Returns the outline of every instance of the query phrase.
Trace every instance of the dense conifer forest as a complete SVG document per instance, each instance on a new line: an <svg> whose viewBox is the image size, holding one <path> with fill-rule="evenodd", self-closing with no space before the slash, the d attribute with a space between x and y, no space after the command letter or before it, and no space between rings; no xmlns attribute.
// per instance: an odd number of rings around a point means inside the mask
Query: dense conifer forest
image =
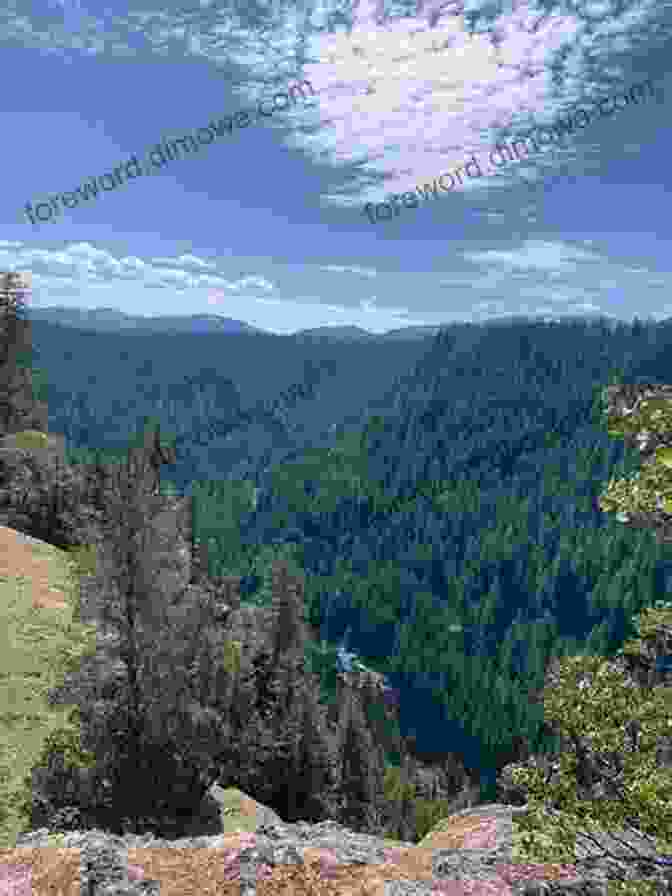
<svg viewBox="0 0 672 896"><path fill-rule="evenodd" d="M449 749L463 753L470 768L492 772L517 751L521 737L529 744L542 744L543 713L527 696L540 685L548 656L570 654L579 646L594 653L612 652L631 634L629 619L666 591L670 567L669 552L654 543L651 533L628 531L598 509L597 498L609 479L637 469L638 457L608 436L598 405L599 390L614 381L670 380L670 323L540 322L512 320L505 325L452 325L427 342L380 346L354 345L286 349L291 337L100 334L50 326L34 327L34 340L48 364L50 427L71 437L74 457L107 443L105 425L132 431L133 409L149 413L177 437L178 463L166 473L172 482L195 495L196 539L207 542L212 573L243 575L247 601L262 605L268 601L270 559L283 555L306 574L306 616L323 649L313 648L311 660L328 686L336 646L344 640L372 668L382 671L401 693L402 725L429 754ZM177 355L190 371L225 339L222 365L184 380L181 395L163 379ZM106 353L124 358L128 386L117 376L101 377L94 390L82 389ZM187 480L201 468L210 471L209 480ZM369 392L348 388L353 378ZM244 481L237 474L247 464Z"/></svg>
<svg viewBox="0 0 672 896"><path fill-rule="evenodd" d="M667 594L672 565L669 550L649 532L629 530L599 508L598 499L610 480L639 469L639 455L608 435L601 404L602 390L611 383L672 382L672 322L534 321L522 319L499 324L455 324L428 340L387 344L298 345L289 336L98 333L37 321L32 325L32 382L48 406L48 431L65 435L69 465L121 464L127 448L155 423L174 453L162 470L161 493L193 497L193 540L201 547L210 577L241 576L241 602L254 607L271 607L273 561L284 560L291 575L305 576L302 613L306 628L305 659L320 683L320 704L332 707L337 689L336 671L356 659L383 675L398 699L400 733L427 762L447 754L459 756L484 801L495 799L495 777L504 764L558 745L544 724L543 706L536 700L550 656L611 655L634 633L632 617ZM403 761L392 732L384 760L391 769Z"/></svg>

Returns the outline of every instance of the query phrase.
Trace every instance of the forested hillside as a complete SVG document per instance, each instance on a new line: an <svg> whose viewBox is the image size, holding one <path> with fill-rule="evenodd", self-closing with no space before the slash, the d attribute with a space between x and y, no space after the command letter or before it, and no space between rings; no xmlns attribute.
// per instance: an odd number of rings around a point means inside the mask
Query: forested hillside
<svg viewBox="0 0 672 896"><path fill-rule="evenodd" d="M609 383L671 380L672 324L514 321L504 325L453 325L425 344L304 346L287 351L268 336L92 334L34 324L38 366L46 372L50 430L67 434L71 463L92 458L94 449L118 450L150 415L173 437L177 461L166 469L169 481L193 495L194 539L208 548L209 574L242 576L242 603L260 607L271 606L271 561L285 557L293 574L305 574L304 614L313 638L304 645L311 669L321 678L323 705L333 702L339 643L383 675L399 696L399 726L420 757L461 756L484 799L493 798L495 775L509 761L557 745L544 725L543 708L529 698L540 690L550 656L614 653L633 632L632 617L666 593L671 570L669 550L648 532L630 530L600 510L597 500L610 480L639 468L638 454L609 437L598 399ZM175 358L194 358L184 371L176 371ZM108 438L116 425L120 441Z"/></svg>
<svg viewBox="0 0 672 896"><path fill-rule="evenodd" d="M261 573L273 552L281 552L306 573L307 616L315 632L331 646L347 635L348 645L401 692L401 732L413 732L428 755L457 750L492 795L495 775L504 761L545 744L542 708L528 700L541 684L548 658L587 650L598 656L615 650L632 634L630 617L665 594L671 569L669 550L646 532L628 530L600 510L597 499L610 479L638 468L638 454L609 437L598 403L599 391L619 375L627 382L669 379L669 324L620 326L576 322L483 327L467 327L437 340L363 428L256 477L256 506L242 517L238 508L218 538L215 511L228 486L209 485L194 493L203 499L199 537L208 535L213 569L249 573L258 587L251 600L268 600Z"/></svg>
<svg viewBox="0 0 672 896"><path fill-rule="evenodd" d="M424 836L435 818L448 814L453 798L468 781L458 760L447 756L434 768L420 767L398 735L397 700L374 674L339 675L338 694L328 707L320 704L320 681L304 661L310 638L305 622L303 577L289 577L285 564L274 564L270 608L241 607L238 576L210 578L194 539L193 502L161 482L161 467L177 464L175 449L163 441L158 424L141 426L122 452L78 452L93 458L92 463L68 463L63 435L47 429L44 379L32 364L32 339L19 276L8 273L0 282L0 409L0 520L10 529L73 552L72 562L78 573L64 643L54 644L53 686L46 697L49 707L74 704L61 723L29 751L21 736L36 721L8 698L0 709L6 732L0 776L0 841L11 843L21 829L99 827L115 831L206 832L220 816L210 784L234 785L275 807L284 819L339 820L354 828L406 837ZM27 632L34 630L36 607L21 622ZM390 749L400 758L401 770L385 762ZM83 641L77 626L96 623Z"/></svg>
<svg viewBox="0 0 672 896"><path fill-rule="evenodd" d="M83 330L38 320L32 323L34 367L39 371L49 406L49 428L64 435L72 449L104 448L121 456L146 417L157 418L164 432L174 434L180 463L165 473L186 494L194 481L245 476L328 434L333 425L359 420L369 402L377 398L425 352L425 340L406 340L389 344L312 344L282 336L161 333L121 330L116 334ZM70 456L83 461L86 455L80 452Z"/></svg>

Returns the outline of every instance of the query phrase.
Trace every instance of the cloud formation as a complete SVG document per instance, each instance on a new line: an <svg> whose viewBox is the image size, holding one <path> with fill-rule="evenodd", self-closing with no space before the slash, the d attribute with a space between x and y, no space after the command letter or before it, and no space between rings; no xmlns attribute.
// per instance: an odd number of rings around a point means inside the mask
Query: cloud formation
<svg viewBox="0 0 672 896"><path fill-rule="evenodd" d="M641 4L636 15L631 8L619 15L613 3L589 4L587 11L591 26L574 15L551 15L522 0L514 0L487 32L469 33L461 0L432 0L419 3L416 17L391 18L385 14L383 0L357 0L352 31L314 37L317 61L304 67L318 94L320 119L326 127L309 137L299 132L292 142L321 156L326 152L334 166L356 161L363 162L354 180L325 198L328 203L348 204L382 200L386 194L413 190L418 180L429 172L450 169L473 153L480 154L504 130L552 120L558 111L580 100L607 95L607 85L590 78L583 51L589 51L593 62L615 45L617 35L625 48L651 12L651 5ZM559 98L552 65L563 56L569 71ZM493 185L473 183L473 189L488 189ZM608 35L612 42L600 40Z"/></svg>
<svg viewBox="0 0 672 896"><path fill-rule="evenodd" d="M213 313L242 320L272 332L287 333L310 327L350 324L378 333L405 326L446 324L454 320L493 320L503 316L522 314L558 317L595 313L625 319L632 318L628 296L638 295L637 315L661 319L672 316L672 305L665 303L672 284L672 273L619 262L589 239L578 242L536 239L495 249L457 251L443 270L421 274L336 264L291 266L257 262L256 272L232 273L230 259L204 259L189 253L171 257L118 256L87 243L73 243L62 249L41 250L16 241L0 240L0 270L31 271L35 307L65 304L81 307L110 307L124 296L123 312L134 314L143 307L143 314ZM413 308L392 296L414 296ZM319 274L320 292L313 287Z"/></svg>
<svg viewBox="0 0 672 896"><path fill-rule="evenodd" d="M443 170L482 148L482 132L488 128L509 128L516 113L544 107L549 101L551 87L548 66L552 53L560 50L576 37L578 22L566 15L540 22L538 13L521 3L497 26L494 42L491 34L468 34L461 6L452 0L421 10L423 17L386 19L380 2L359 0L352 34L341 33L318 38L320 57L318 63L306 65L305 72L318 94L322 117L330 120L329 152L334 163L353 161L355 146L365 148L367 161L357 187L374 184L376 173L386 176L384 193L409 191L426 171ZM314 138L323 152L325 139ZM303 145L307 140L300 134L295 141ZM379 188L365 194L380 195Z"/></svg>
<svg viewBox="0 0 672 896"><path fill-rule="evenodd" d="M0 13L0 29L6 39L50 53L126 56L177 55L208 60L240 96L253 100L293 78L307 77L318 94L305 108L289 109L266 126L283 132L281 139L335 170L334 184L320 199L324 205L358 205L411 189L428 172L446 170L495 142L500 130L548 122L574 102L600 99L626 73L621 62L643 45L653 50L666 39L665 6L650 0L594 0L571 6L572 14L557 11L559 4L508 0L501 14L492 14L489 4L464 0L418 0L413 12L407 0L281 0L215 3L201 0L198 6L134 10L105 22L90 12L78 18L77 33L50 24L40 29L27 8ZM68 9L80 11L79 0L53 0ZM518 179L521 174L513 171L496 180ZM494 184L473 184L475 190L489 190ZM357 165L351 176L342 170ZM587 151L574 146L573 154Z"/></svg>

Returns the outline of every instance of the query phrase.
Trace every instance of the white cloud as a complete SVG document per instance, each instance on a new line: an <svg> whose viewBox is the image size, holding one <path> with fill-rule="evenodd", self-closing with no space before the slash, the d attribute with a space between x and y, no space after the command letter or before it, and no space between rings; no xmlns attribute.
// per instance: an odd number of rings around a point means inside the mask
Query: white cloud
<svg viewBox="0 0 672 896"><path fill-rule="evenodd" d="M235 289L255 288L264 290L265 291L272 291L275 286L263 277L259 276L248 276L232 284L230 288Z"/></svg>
<svg viewBox="0 0 672 896"><path fill-rule="evenodd" d="M567 245L532 240L525 243L517 250L487 250L479 252L468 252L463 254L464 259L478 263L492 263L507 268L531 268L541 270L556 271L560 268L571 268L575 263L583 261L598 262L602 259L598 254Z"/></svg>
<svg viewBox="0 0 672 896"><path fill-rule="evenodd" d="M318 133L295 132L290 142L322 160L325 152L335 165L364 161L354 182L323 197L326 205L381 200L388 194L415 190L416 184L463 164L469 156L491 149L494 134L524 120L552 120L562 107L584 97L583 86L590 78L566 77L562 100L553 91L551 64L564 50L580 58L586 45L592 49L593 72L596 57L613 51L616 35L626 45L652 14L653 0L643 3L636 16L610 8L604 22L591 22L592 35L576 15L544 15L537 5L516 0L488 32L469 34L458 3L432 3L436 16L430 26L427 5L417 17L385 17L383 3L362 0L355 5L354 27L350 33L343 31L311 38L314 61L304 69L318 95L318 120L322 127ZM501 177L467 179L461 189L473 191L506 186L512 175L500 171ZM297 117L317 123L310 110L298 109ZM609 34L612 42L594 39ZM376 183L377 175L384 175L385 183ZM566 154L571 157L577 150L569 149ZM499 46L492 45L493 32Z"/></svg>
<svg viewBox="0 0 672 896"><path fill-rule="evenodd" d="M672 279L667 273L627 265L582 244L530 240L507 250L488 249L461 254L462 268L443 270L436 274L375 272L385 295L416 298L416 309L379 303L379 294L362 296L353 289L343 290L331 272L325 272L322 294L296 298L303 281L314 289L315 270L309 266L297 272L290 265L286 274L293 278L290 295L260 272L241 277L228 275L225 261L210 260L203 266L195 254L145 260L136 256L117 256L83 241L55 250L34 249L20 243L0 243L0 269L32 273L34 302L39 305L70 303L79 307L113 306L133 315L141 307L154 314L184 314L207 308L264 328L287 333L306 327L348 323L375 332L408 325L432 324L468 318L470 314L544 314L591 313L608 307L615 311L631 295L637 297L637 307L647 314L667 316L663 286L670 286ZM152 296L156 297L155 309L149 310Z"/></svg>
<svg viewBox="0 0 672 896"><path fill-rule="evenodd" d="M144 260L135 256L115 257L106 250L99 249L88 243L74 243L61 250L43 250L26 247L19 243L0 245L0 268L29 270L36 274L38 282L73 285L76 279L78 287L84 285L90 288L98 286L112 286L116 281L132 282L144 288L157 289L168 288L182 290L207 287L218 289L224 295L225 291L236 292L251 288L268 292L274 290L274 285L262 275L253 275L229 281L222 272L218 274L195 273L193 269L217 271L217 264L206 262L192 255Z"/></svg>
<svg viewBox="0 0 672 896"><path fill-rule="evenodd" d="M592 312L593 311L598 311L600 310L599 306L589 302L583 303L577 303L572 306L572 310Z"/></svg>
<svg viewBox="0 0 672 896"><path fill-rule="evenodd" d="M549 120L577 100L605 95L611 87L605 80L623 76L624 66L618 62L643 46L661 44L669 31L654 18L661 5L654 0L646 0L624 7L615 0L570 5L573 14L546 14L542 0L512 0L488 28L467 33L463 3L441 0L419 1L415 15L399 15L402 5L381 0L354 1L352 30L308 31L296 4L274 0L264 4L264 26L246 19L245 2L214 4L207 0L189 9L132 10L107 21L78 7L79 0L54 0L72 15L67 27L40 21L32 4L17 0L2 21L5 41L64 56L72 54L138 57L137 35L141 33L147 56L165 57L175 50L185 59L207 60L217 69L240 68L237 93L255 103L264 82L289 83L302 76L311 82L316 97L269 118L268 128L302 125L281 138L320 162L329 158L336 169L359 161L364 164L344 187L328 188L319 201L324 204L350 205L382 199L386 193L404 191L460 164L472 153L490 148L494 131L527 121ZM466 180L468 192L503 187L518 175L501 173L503 177ZM338 0L320 0L313 5L312 25L323 23L342 5ZM562 95L555 93L550 67L560 60ZM482 11L491 6L482 0L468 0L465 11ZM308 63L301 67L303 42ZM568 156L587 152L570 147Z"/></svg>
<svg viewBox="0 0 672 896"><path fill-rule="evenodd" d="M345 273L352 273L364 276L369 278L373 278L377 276L376 270L364 268L357 266L326 265L320 267L320 270L328 272Z"/></svg>
<svg viewBox="0 0 672 896"><path fill-rule="evenodd" d="M205 270L207 269L212 270L217 267L210 262L207 262L202 259L192 255L186 254L173 259L167 258L156 258L152 259L152 263L171 266L173 265L181 267L193 267Z"/></svg>

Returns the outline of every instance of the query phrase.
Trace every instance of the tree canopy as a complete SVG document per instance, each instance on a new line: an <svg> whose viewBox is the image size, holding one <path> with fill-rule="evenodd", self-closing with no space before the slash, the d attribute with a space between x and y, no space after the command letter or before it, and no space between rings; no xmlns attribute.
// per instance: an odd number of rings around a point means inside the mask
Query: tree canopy
<svg viewBox="0 0 672 896"><path fill-rule="evenodd" d="M526 857L544 861L574 861L577 836L596 845L595 834L600 831L621 832L629 830L648 835L656 847L658 857L647 865L661 874L671 864L672 842L672 770L658 762L659 739L672 735L672 698L668 687L643 688L628 680L619 667L602 658L582 655L561 658L552 687L547 687L543 698L546 717L560 727L571 748L560 757L551 777L538 768L517 768L512 772L514 781L528 788L528 814L517 819ZM618 511L620 521L653 528L663 541L672 515L672 461L672 386L610 386L604 393L609 434L637 444L646 462L643 470L632 479L610 482L599 504L604 511ZM631 859L618 859L603 847L602 854L615 861L615 878L609 882L609 893L650 894L655 886L653 880L635 879L644 856L633 847ZM621 655L640 652L644 638L653 638L667 625L672 633L672 604L660 600L656 608L645 610L635 622L640 638L625 643ZM599 789L586 798L586 788L597 783Z"/></svg>

